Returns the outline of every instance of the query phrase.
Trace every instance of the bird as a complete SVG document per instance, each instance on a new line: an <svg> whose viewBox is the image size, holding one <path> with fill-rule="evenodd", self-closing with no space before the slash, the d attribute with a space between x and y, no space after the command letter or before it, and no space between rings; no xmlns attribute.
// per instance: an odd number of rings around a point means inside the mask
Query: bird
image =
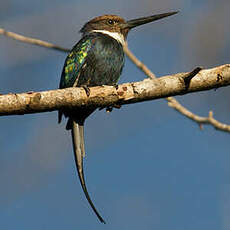
<svg viewBox="0 0 230 230"><path fill-rule="evenodd" d="M115 15L104 15L96 17L84 24L84 25L80 31L82 37L79 42L75 45L73 47L66 58L61 76L59 87L61 89L71 87L83 87L89 97L90 92L89 87L107 85L116 86L122 72L125 60L124 50L123 48L126 42L128 32L135 27L161 19L178 13L178 11L173 12L163 13L126 21L122 17ZM84 176L83 163L83 159L85 155L84 132L84 123L87 117L97 109L96 107L87 108L83 106L80 108L72 108L58 111L58 123L60 123L63 115L68 118L66 129L71 131L75 162L82 189L88 202L96 215L101 222L106 223L95 207L88 193Z"/></svg>

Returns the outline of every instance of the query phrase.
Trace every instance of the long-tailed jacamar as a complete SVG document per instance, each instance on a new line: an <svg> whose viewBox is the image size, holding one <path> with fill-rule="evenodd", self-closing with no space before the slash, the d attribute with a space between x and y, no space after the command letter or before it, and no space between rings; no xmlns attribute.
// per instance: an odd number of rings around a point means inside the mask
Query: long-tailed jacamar
<svg viewBox="0 0 230 230"><path fill-rule="evenodd" d="M83 35L81 40L74 46L66 58L60 81L60 88L75 87L84 87L87 93L89 93L88 87L106 85L116 85L121 74L124 64L124 55L123 46L126 40L128 32L134 27L170 16L176 14L177 12L166 13L150 16L127 21L120 17L115 15L104 15L95 18L86 23L80 31ZM61 121L62 114L69 118L66 127L67 130L71 130L75 160L76 165L82 188L89 203L95 213L101 222L105 223L105 222L96 209L92 201L91 200L86 187L83 170L83 157L85 156L84 135L84 122L87 117L96 110L96 107L90 109L82 107L83 108L72 109L63 111L59 111L59 124Z"/></svg>

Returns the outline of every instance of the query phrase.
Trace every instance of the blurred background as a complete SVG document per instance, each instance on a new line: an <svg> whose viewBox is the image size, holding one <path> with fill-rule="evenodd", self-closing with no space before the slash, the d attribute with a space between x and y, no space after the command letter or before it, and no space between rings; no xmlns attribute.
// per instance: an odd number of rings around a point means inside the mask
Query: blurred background
<svg viewBox="0 0 230 230"><path fill-rule="evenodd" d="M205 126L203 131L194 123L168 107L164 99L125 106L108 114L104 110L95 112L86 122L86 150L85 167L86 181L91 197L102 216L107 220L106 226L100 223L90 208L83 194L76 172L72 150L70 133L65 130L65 120L61 125L57 125L57 112L17 116L0 117L0 225L5 230L20 229L47 230L75 229L148 230L152 229L165 230L205 230L230 230L230 135ZM34 1L0 0L0 26L11 31L55 43L64 47L71 48L80 38L79 30L85 22L96 16L104 14L118 14L126 19L130 19L170 11L179 10L180 14L134 29L128 36L129 48L158 76L190 70L197 66L208 68L223 64L229 63L230 43L229 22L230 0L141 0L106 0L70 0ZM15 93L57 89L66 54L59 52L18 42L0 35L0 93ZM215 118L223 122L230 123L229 87L177 97L180 102L199 115L207 116L209 110L213 110ZM146 77L126 58L126 64L120 82L140 81Z"/></svg>

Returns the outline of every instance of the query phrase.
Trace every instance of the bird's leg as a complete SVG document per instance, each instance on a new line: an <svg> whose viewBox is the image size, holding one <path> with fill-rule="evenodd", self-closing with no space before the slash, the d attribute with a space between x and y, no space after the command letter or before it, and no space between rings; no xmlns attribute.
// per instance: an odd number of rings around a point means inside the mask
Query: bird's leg
<svg viewBox="0 0 230 230"><path fill-rule="evenodd" d="M105 107L104 105L104 107L100 107L99 110L101 110L105 108L106 108L106 112L109 112L107 113L112 112L113 108L117 108L117 109L121 108L121 105L115 104ZM113 83L115 84L109 85L115 87L116 90L118 90L119 85L117 83Z"/></svg>
<svg viewBox="0 0 230 230"><path fill-rule="evenodd" d="M120 109L121 107L121 105L117 104L113 104L113 105L106 107L106 112L112 112L113 108ZM117 83L112 84L113 88L114 86L117 91L119 87L119 85Z"/></svg>

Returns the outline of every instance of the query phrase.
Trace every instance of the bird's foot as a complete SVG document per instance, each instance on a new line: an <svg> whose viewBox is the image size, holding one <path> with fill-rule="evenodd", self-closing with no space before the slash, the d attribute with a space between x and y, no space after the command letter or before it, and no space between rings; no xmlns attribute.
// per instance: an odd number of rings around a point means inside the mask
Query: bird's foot
<svg viewBox="0 0 230 230"><path fill-rule="evenodd" d="M108 106L107 108L106 106L106 112L108 113L112 112L113 108L112 106Z"/></svg>
<svg viewBox="0 0 230 230"><path fill-rule="evenodd" d="M117 89L118 91L119 85L115 83L111 86L115 87L116 91Z"/></svg>
<svg viewBox="0 0 230 230"><path fill-rule="evenodd" d="M113 108L120 109L121 107L121 105L119 104L113 104L113 105L106 107L106 112L110 113L111 111L112 113Z"/></svg>

